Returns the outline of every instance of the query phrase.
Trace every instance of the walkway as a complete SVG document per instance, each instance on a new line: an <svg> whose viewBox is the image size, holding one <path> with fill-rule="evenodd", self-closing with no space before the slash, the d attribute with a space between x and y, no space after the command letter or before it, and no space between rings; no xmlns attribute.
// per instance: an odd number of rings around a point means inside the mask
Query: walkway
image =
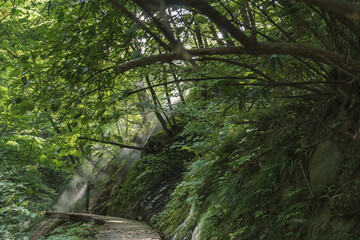
<svg viewBox="0 0 360 240"><path fill-rule="evenodd" d="M92 222L102 223L104 224L98 235L98 240L160 240L160 235L155 232L147 225L143 223L137 221L121 218L106 216L90 214L80 213L74 213L52 212L48 212L46 215L53 218L67 219L74 220Z"/></svg>

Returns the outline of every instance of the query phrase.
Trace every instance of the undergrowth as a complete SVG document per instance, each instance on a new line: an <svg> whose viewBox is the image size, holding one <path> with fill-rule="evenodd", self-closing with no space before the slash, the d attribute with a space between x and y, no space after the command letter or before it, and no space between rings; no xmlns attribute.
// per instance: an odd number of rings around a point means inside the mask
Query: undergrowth
<svg viewBox="0 0 360 240"><path fill-rule="evenodd" d="M144 155L135 165L123 182L113 191L112 210L120 215L132 210L150 192L156 187L165 185L167 179L184 172L182 180L173 191L164 211L151 217L150 223L169 239L231 240L250 239L270 239L274 240L291 239L359 239L360 233L356 226L360 211L359 196L360 183L358 175L360 155L357 141L351 138L346 138L339 132L346 133L354 130L354 125L345 123L349 118L341 109L334 107L332 103L321 98L315 106L311 101L277 101L249 110L245 120L239 118L239 114L235 108L228 108L227 113L216 114L217 109L222 109L227 102L211 102L207 105L190 103L181 110L183 129L172 141L165 141L158 135L152 145L156 151ZM309 165L317 148L325 141L330 141L342 157L341 168L337 174L337 178L327 185L321 188L311 185Z"/></svg>
<svg viewBox="0 0 360 240"><path fill-rule="evenodd" d="M135 164L123 182L114 190L112 198L111 208L119 215L131 210L143 199L157 187L169 180L177 176L184 171L185 164L192 155L178 149L174 149L170 150L168 146L162 149L159 147L158 153L145 155L139 160ZM157 135L162 135L162 132ZM155 139L159 141L159 138Z"/></svg>
<svg viewBox="0 0 360 240"><path fill-rule="evenodd" d="M61 185L65 183L66 181L65 171L61 171L51 168L34 165L29 164L21 168L21 166L10 166L1 161L0 166L0 239L28 239L30 233L35 225L42 221L46 210L53 202Z"/></svg>
<svg viewBox="0 0 360 240"><path fill-rule="evenodd" d="M360 199L353 196L356 191L352 189L351 193L336 195L333 190L327 189L320 193L313 193L307 170L309 159L322 135L336 141L336 137L327 135L323 132L316 136L317 126L316 122L320 114L310 103L296 102L276 103L252 115L252 124L238 125L224 125L220 131L226 131L225 137L219 136L213 140L202 144L197 156L185 175L183 180L174 191L165 211L159 217L153 219L159 229L168 237L174 239L189 239L194 236L198 239L207 239L230 240L241 239L331 239L350 239L358 234L355 228L350 236L348 231L339 231L336 224L325 232L320 231L326 224L330 224L331 218L327 223L323 222L322 227L313 225L317 217L313 215L314 210L324 204L324 195L328 194L329 200L332 205L338 203L357 210L355 201ZM349 164L356 164L353 157L345 160ZM357 179L353 176L346 174L345 179ZM197 148L191 142L189 148ZM332 214L336 213L333 206Z"/></svg>

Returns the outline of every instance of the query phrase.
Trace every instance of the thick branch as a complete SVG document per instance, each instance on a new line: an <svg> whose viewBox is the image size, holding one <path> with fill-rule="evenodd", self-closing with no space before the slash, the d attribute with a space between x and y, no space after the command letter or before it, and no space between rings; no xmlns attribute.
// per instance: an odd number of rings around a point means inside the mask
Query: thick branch
<svg viewBox="0 0 360 240"><path fill-rule="evenodd" d="M181 6L189 8L193 8L200 12L209 18L213 22L218 26L223 28L238 41L245 46L251 48L255 48L256 42L251 39L242 31L232 24L233 23L213 7L205 0L164 0L160 1L152 0L133 0L141 6L146 6L153 9L155 11L160 9L160 4L162 1L167 5L174 5Z"/></svg>
<svg viewBox="0 0 360 240"><path fill-rule="evenodd" d="M151 17L152 21L158 29L162 32L165 37L170 43L171 50L179 55L183 60L188 61L197 69L198 67L196 64L196 62L192 60L192 57L187 51L181 43L181 42L174 37L174 33L171 29L170 24L166 15L165 7L165 3L160 1L161 2L155 1L161 5L156 6L154 10L154 6L151 1L145 0L147 1L139 0L132 0L136 3L143 8L144 11ZM152 11L157 9L160 10L160 14L163 18L162 24L153 14Z"/></svg>
<svg viewBox="0 0 360 240"><path fill-rule="evenodd" d="M189 50L187 51L193 56L202 56L225 55L254 55L254 56L275 54L282 55L290 55L296 57L303 57L323 62L336 68L340 71L347 73L360 73L360 63L351 59L349 59L343 55L322 49L299 44L270 42L266 42L264 43L259 43L256 49L249 49L245 47L225 47L209 48ZM166 54L163 54L143 57L117 65L113 67L116 74L120 74L132 69L143 67L159 62L170 62L174 60L182 60L174 53L170 53Z"/></svg>
<svg viewBox="0 0 360 240"><path fill-rule="evenodd" d="M171 51L171 47L165 43L155 34L140 20L132 13L129 11L116 0L108 0L112 5L120 10L131 19L135 22L160 45L165 49L169 51Z"/></svg>
<svg viewBox="0 0 360 240"><path fill-rule="evenodd" d="M170 43L171 44L173 49L177 49L175 48L180 44L175 38L170 28L171 27L166 27L164 23L163 25L157 18L153 16L152 11L152 10L154 6L151 6L151 3L149 4L148 0L145 1L141 0L132 0L137 4L144 10L146 14L148 14L151 18L156 27L162 32L165 37ZM165 13L163 11L166 9L162 9L161 4L161 2L159 6L156 6L157 10L159 10L161 11L160 15L165 15Z"/></svg>
<svg viewBox="0 0 360 240"><path fill-rule="evenodd" d="M250 38L243 32L238 28L232 24L232 22L223 15L209 4L206 0L195 0L197 1L189 0L185 1L183 0L177 1L179 0L168 0L168 2L174 3L181 4L185 6L192 7L201 12L205 15L219 27L223 28L233 37L243 45L247 47L252 49L256 47L256 41Z"/></svg>
<svg viewBox="0 0 360 240"><path fill-rule="evenodd" d="M141 150L142 151L147 149L145 148L134 146L126 145L114 142L103 140L96 139L92 138L84 137L79 137L77 138L81 140L85 140L101 143L108 144L118 146L122 148L126 148L138 150Z"/></svg>
<svg viewBox="0 0 360 240"><path fill-rule="evenodd" d="M268 43L262 43L259 49L259 55L267 54L290 55L296 57L303 57L319 61L327 64L349 75L350 76L354 76L355 73L360 73L359 62L351 59L341 54L318 48L314 47L299 45L301 44L281 43L272 43L266 42Z"/></svg>
<svg viewBox="0 0 360 240"><path fill-rule="evenodd" d="M360 20L360 7L357 5L352 4L341 0L302 0L305 2L309 4L314 4L327 11L333 12L338 15L341 16L351 19L358 20Z"/></svg>

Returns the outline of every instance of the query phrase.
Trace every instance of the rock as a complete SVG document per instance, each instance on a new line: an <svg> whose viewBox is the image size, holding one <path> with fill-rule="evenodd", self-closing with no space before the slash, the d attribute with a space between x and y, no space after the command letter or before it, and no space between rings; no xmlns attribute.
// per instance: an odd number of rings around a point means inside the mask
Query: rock
<svg viewBox="0 0 360 240"><path fill-rule="evenodd" d="M319 192L325 187L335 182L337 173L339 169L342 160L342 156L338 149L336 145L330 141L326 141L320 144L319 144L309 164L310 184L314 192Z"/></svg>

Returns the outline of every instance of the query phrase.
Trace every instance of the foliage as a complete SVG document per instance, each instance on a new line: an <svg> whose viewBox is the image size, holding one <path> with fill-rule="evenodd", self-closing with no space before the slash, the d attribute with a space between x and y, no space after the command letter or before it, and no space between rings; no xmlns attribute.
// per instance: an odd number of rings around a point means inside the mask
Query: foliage
<svg viewBox="0 0 360 240"><path fill-rule="evenodd" d="M46 209L51 205L56 195L56 191L60 190L61 186L66 180L66 171L57 169L58 161L54 159L49 158L50 153L47 148L46 141L40 133L34 129L26 127L27 115L23 118L19 117L19 121L9 121L10 113L0 106L3 111L1 116L3 129L0 141L0 157L1 161L0 166L0 236L6 239L21 239L27 234L23 232L31 225L29 221L35 222L42 218ZM7 98L6 93L1 99Z"/></svg>
<svg viewBox="0 0 360 240"><path fill-rule="evenodd" d="M41 129L47 125L40 124L44 117L37 117L36 114L22 114L16 115L17 112L7 106L13 96L12 89L4 83L1 86L2 93L0 96L0 194L0 237L6 239L22 239L26 237L25 231L42 218L46 209L51 205L62 185L66 181L66 177L69 173L64 169L60 170L59 167L63 165L61 159L56 159L56 150L55 145L47 141L47 130L41 131Z"/></svg>
<svg viewBox="0 0 360 240"><path fill-rule="evenodd" d="M170 238L182 239L192 232L201 239L324 239L333 235L338 239L348 236L356 237L357 231L349 232L336 230L314 235L311 226L316 218L311 211L319 207L317 201L306 182L307 178L302 169L308 162L305 156L310 155L311 148L305 147L304 139L311 141L312 129L307 127L312 125L298 117L303 111L312 113L312 117L318 116L316 110L312 106L294 102L278 102L267 108L250 115L256 124L229 127L225 125L220 131L227 131L222 140L217 142L215 150L209 134L200 136L204 150L191 165L183 180L177 187L173 193L167 207L158 220L154 220L159 228ZM350 204L354 208L354 204L342 198L341 202ZM189 141L187 144L199 145L198 143ZM334 197L332 201L336 201L336 196L329 192ZM212 133L218 135L217 130Z"/></svg>
<svg viewBox="0 0 360 240"><path fill-rule="evenodd" d="M51 172L47 169L40 170L39 167L28 165L21 168L10 168L12 169L1 168L0 181L0 197L0 221L1 225L0 232L0 236L5 239L22 239L28 234L24 232L30 226L32 220L32 224L42 218L46 210L50 205L56 195L56 191L51 186L47 180L43 179L46 174L39 172ZM60 183L56 183L57 186Z"/></svg>
<svg viewBox="0 0 360 240"><path fill-rule="evenodd" d="M159 227L169 234L173 231L187 237L196 226L204 238L284 238L293 239L306 237L312 207L316 208L316 200L328 199L336 216L352 216L358 212L358 153L349 150L347 146L358 147L359 123L359 42L360 34L358 26L359 1L332 1L325 5L318 1L255 1L165 0L158 6L159 1L91 0L70 1L66 0L3 1L0 7L0 182L5 190L0 197L0 215L2 222L1 233L15 239L19 230L12 223L31 219L50 205L55 193L77 167L84 163L98 167L108 155L100 143L123 147L143 144L141 131L156 117L172 144L145 156L137 163L123 184L115 190L113 206L124 210L140 199L143 194L173 175L187 170L184 180L173 193L172 199L161 218L165 223ZM352 154L344 154L344 166L339 176L342 185L328 186L321 196L315 196L306 182L308 160L317 144L325 139L330 139ZM51 174L58 175L58 179L48 179ZM349 8L354 9L355 14L347 14ZM293 183L286 183L285 179L292 179Z"/></svg>

